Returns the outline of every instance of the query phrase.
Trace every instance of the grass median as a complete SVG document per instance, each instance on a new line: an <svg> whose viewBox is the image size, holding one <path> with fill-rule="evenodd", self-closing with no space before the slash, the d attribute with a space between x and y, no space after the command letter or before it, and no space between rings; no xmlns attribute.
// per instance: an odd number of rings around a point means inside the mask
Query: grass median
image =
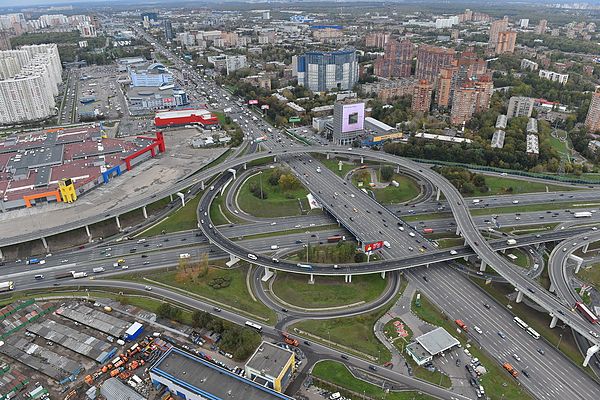
<svg viewBox="0 0 600 400"><path fill-rule="evenodd" d="M420 192L420 187L414 180L406 176L395 173L391 180L395 180L399 184L397 187L391 184L385 188L377 189L372 189L378 202L385 204L394 204L403 203L412 200L418 196Z"/></svg>
<svg viewBox="0 0 600 400"><path fill-rule="evenodd" d="M196 210L203 194L200 192L192 199L187 202L185 206L180 208L160 222L140 234L139 237L147 237L159 235L164 231L168 233L183 231L197 228L197 221Z"/></svg>
<svg viewBox="0 0 600 400"><path fill-rule="evenodd" d="M320 276L316 278L314 284L309 284L307 275L278 272L272 285L273 293L279 298L289 304L303 308L314 308L335 307L362 302L367 303L376 299L383 293L387 285L386 280L381 278L380 274L360 275L353 276L352 283L344 283L343 276Z"/></svg>
<svg viewBox="0 0 600 400"><path fill-rule="evenodd" d="M380 387L355 377L342 363L330 360L325 360L317 362L314 367L311 374L316 378L332 385L330 388L325 385L316 384L320 387L324 385L323 389L327 389L333 392L340 391L339 386L344 389L342 391L346 397L359 398L355 396L370 396L367 398L374 399L401 400L433 400L434 398L416 391L390 392L385 391ZM343 392L346 389L348 393Z"/></svg>

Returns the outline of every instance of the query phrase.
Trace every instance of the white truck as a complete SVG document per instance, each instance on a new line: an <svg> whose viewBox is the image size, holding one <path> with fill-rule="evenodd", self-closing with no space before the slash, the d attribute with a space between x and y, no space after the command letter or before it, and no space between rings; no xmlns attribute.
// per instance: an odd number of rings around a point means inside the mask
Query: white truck
<svg viewBox="0 0 600 400"><path fill-rule="evenodd" d="M395 180L392 180L391 182L392 186L397 187L399 187L399 183Z"/></svg>
<svg viewBox="0 0 600 400"><path fill-rule="evenodd" d="M508 239L506 243L509 245L514 245L518 242L514 239Z"/></svg>
<svg viewBox="0 0 600 400"><path fill-rule="evenodd" d="M179 256L180 259L185 259L190 258L190 254L188 253L181 253Z"/></svg>
<svg viewBox="0 0 600 400"><path fill-rule="evenodd" d="M588 218L592 216L592 213L590 212L576 212L573 214L575 218Z"/></svg>
<svg viewBox="0 0 600 400"><path fill-rule="evenodd" d="M87 277L87 273L85 272L79 272L71 271L71 273L74 279L77 279Z"/></svg>
<svg viewBox="0 0 600 400"><path fill-rule="evenodd" d="M103 267L97 267L92 269L93 273L100 273L105 271L105 268Z"/></svg>

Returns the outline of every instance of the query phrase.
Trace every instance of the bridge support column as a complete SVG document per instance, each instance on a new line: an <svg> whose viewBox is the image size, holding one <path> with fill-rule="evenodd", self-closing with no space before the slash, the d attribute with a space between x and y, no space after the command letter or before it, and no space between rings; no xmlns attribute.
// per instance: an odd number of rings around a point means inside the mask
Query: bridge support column
<svg viewBox="0 0 600 400"><path fill-rule="evenodd" d="M522 291L518 291L516 299L516 303L521 303L523 298L523 293Z"/></svg>
<svg viewBox="0 0 600 400"><path fill-rule="evenodd" d="M595 345L587 349L586 356L583 363L583 367L587 367L591 358L594 354L600 350L600 346L599 345Z"/></svg>
<svg viewBox="0 0 600 400"><path fill-rule="evenodd" d="M326 159L329 160L330 158L330 153L326 153Z"/></svg>
<svg viewBox="0 0 600 400"><path fill-rule="evenodd" d="M440 199L441 192L439 188L437 188L436 199L436 201L439 201Z"/></svg>
<svg viewBox="0 0 600 400"><path fill-rule="evenodd" d="M382 271L381 274L382 279L385 279L386 272L384 271Z"/></svg>
<svg viewBox="0 0 600 400"><path fill-rule="evenodd" d="M587 243L583 248L583 252L584 254L587 253L589 247L589 243Z"/></svg>
<svg viewBox="0 0 600 400"><path fill-rule="evenodd" d="M580 269L582 265L583 260L581 260L577 262L575 270L575 274L579 273Z"/></svg>
<svg viewBox="0 0 600 400"><path fill-rule="evenodd" d="M186 206L185 205L185 195L183 193L179 192L177 192L176 195L180 198L182 203L182 207Z"/></svg>
<svg viewBox="0 0 600 400"><path fill-rule="evenodd" d="M118 214L116 217L115 215L115 218L116 224L119 230L121 230L121 225Z"/></svg>
<svg viewBox="0 0 600 400"><path fill-rule="evenodd" d="M205 190L205 185L204 181L201 181L200 188L201 186L201 190Z"/></svg>
<svg viewBox="0 0 600 400"><path fill-rule="evenodd" d="M486 266L485 260L484 262L482 259L480 267L480 272L485 272L486 268L487 264Z"/></svg>
<svg viewBox="0 0 600 400"><path fill-rule="evenodd" d="M4 258L3 253L1 247L0 249L0 260L3 260Z"/></svg>
<svg viewBox="0 0 600 400"><path fill-rule="evenodd" d="M553 283L551 283L550 286L549 291L551 292L555 292L555 287Z"/></svg>
<svg viewBox="0 0 600 400"><path fill-rule="evenodd" d="M243 169L246 170L247 170L247 163L244 163L243 165Z"/></svg>
<svg viewBox="0 0 600 400"><path fill-rule="evenodd" d="M352 275L348 275L350 274L346 275L345 276L345 282L347 283L351 283L352 281Z"/></svg>
<svg viewBox="0 0 600 400"><path fill-rule="evenodd" d="M360 161L361 164L364 164L364 158L365 157L361 156Z"/></svg>
<svg viewBox="0 0 600 400"><path fill-rule="evenodd" d="M146 219L148 218L146 206L143 206L142 209L144 218Z"/></svg>
<svg viewBox="0 0 600 400"><path fill-rule="evenodd" d="M311 273L310 275L309 284L314 284L315 280L314 282L314 275Z"/></svg>
<svg viewBox="0 0 600 400"><path fill-rule="evenodd" d="M455 234L458 236L460 236L460 230L458 226L457 226Z"/></svg>
<svg viewBox="0 0 600 400"><path fill-rule="evenodd" d="M85 226L86 233L88 237L88 242L91 242L92 240L92 236L88 225Z"/></svg>
<svg viewBox="0 0 600 400"><path fill-rule="evenodd" d="M553 315L552 318L552 319L549 326L551 327L549 328L553 328L556 327L558 320L558 318L557 317Z"/></svg>
<svg viewBox="0 0 600 400"><path fill-rule="evenodd" d="M41 237L41 240L43 245L46 250L50 249L49 248L49 246L48 245L45 237Z"/></svg>
<svg viewBox="0 0 600 400"><path fill-rule="evenodd" d="M399 175L400 171L400 165L397 165L396 168L396 173L398 173Z"/></svg>
<svg viewBox="0 0 600 400"><path fill-rule="evenodd" d="M506 249L502 249L501 251L504 255L506 253Z"/></svg>
<svg viewBox="0 0 600 400"><path fill-rule="evenodd" d="M273 162L276 163L277 162L277 158L275 155L273 158Z"/></svg>
<svg viewBox="0 0 600 400"><path fill-rule="evenodd" d="M171 193L169 196L171 203L173 200L173 196Z"/></svg>
<svg viewBox="0 0 600 400"><path fill-rule="evenodd" d="M267 267L265 267L264 270L264 274L262 280L264 281L268 281L274 274L272 270L271 270Z"/></svg>

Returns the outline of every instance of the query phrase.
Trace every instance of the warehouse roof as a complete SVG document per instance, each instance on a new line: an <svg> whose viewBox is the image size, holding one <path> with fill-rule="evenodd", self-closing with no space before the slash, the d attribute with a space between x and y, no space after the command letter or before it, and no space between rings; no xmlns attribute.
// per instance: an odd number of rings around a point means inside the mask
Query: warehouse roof
<svg viewBox="0 0 600 400"><path fill-rule="evenodd" d="M420 345L432 355L436 355L445 351L451 348L460 344L458 340L451 335L442 327L439 327L427 333L420 336L415 339Z"/></svg>
<svg viewBox="0 0 600 400"><path fill-rule="evenodd" d="M277 377L287 364L293 355L291 351L268 342L262 342L255 352L246 364L247 367L257 371L261 371L263 375L274 377Z"/></svg>

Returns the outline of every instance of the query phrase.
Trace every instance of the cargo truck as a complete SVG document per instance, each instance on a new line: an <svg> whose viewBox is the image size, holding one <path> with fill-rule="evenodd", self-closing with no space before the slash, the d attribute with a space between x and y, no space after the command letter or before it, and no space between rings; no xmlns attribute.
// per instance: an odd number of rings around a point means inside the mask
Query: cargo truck
<svg viewBox="0 0 600 400"><path fill-rule="evenodd" d="M14 282L12 281L8 281L0 283L0 292L4 292L9 291L14 289Z"/></svg>
<svg viewBox="0 0 600 400"><path fill-rule="evenodd" d="M290 336L288 333L283 332L282 335L286 344L296 347L299 345L299 341L298 340L291 337Z"/></svg>
<svg viewBox="0 0 600 400"><path fill-rule="evenodd" d="M518 371L509 363L507 362L503 364L503 368L507 370L512 376L516 378L518 375Z"/></svg>
<svg viewBox="0 0 600 400"><path fill-rule="evenodd" d="M423 231L424 234L430 234L434 232L432 228L424 228Z"/></svg>
<svg viewBox="0 0 600 400"><path fill-rule="evenodd" d="M105 271L105 268L103 267L95 267L97 268L93 268L93 273L100 273Z"/></svg>
<svg viewBox="0 0 600 400"><path fill-rule="evenodd" d="M327 238L327 242L329 243L333 243L341 241L346 239L345 236L341 235L335 235Z"/></svg>
<svg viewBox="0 0 600 400"><path fill-rule="evenodd" d="M71 271L72 276L75 280L76 279L87 277L87 272L79 272Z"/></svg>
<svg viewBox="0 0 600 400"><path fill-rule="evenodd" d="M588 218L592 216L592 213L590 212L576 212L573 214L575 218Z"/></svg>
<svg viewBox="0 0 600 400"><path fill-rule="evenodd" d="M71 278L73 277L72 272L66 272L64 273L60 273L55 275L55 279L62 279Z"/></svg>
<svg viewBox="0 0 600 400"><path fill-rule="evenodd" d="M454 321L460 328L466 332L468 329L466 325L462 320L458 319Z"/></svg>

